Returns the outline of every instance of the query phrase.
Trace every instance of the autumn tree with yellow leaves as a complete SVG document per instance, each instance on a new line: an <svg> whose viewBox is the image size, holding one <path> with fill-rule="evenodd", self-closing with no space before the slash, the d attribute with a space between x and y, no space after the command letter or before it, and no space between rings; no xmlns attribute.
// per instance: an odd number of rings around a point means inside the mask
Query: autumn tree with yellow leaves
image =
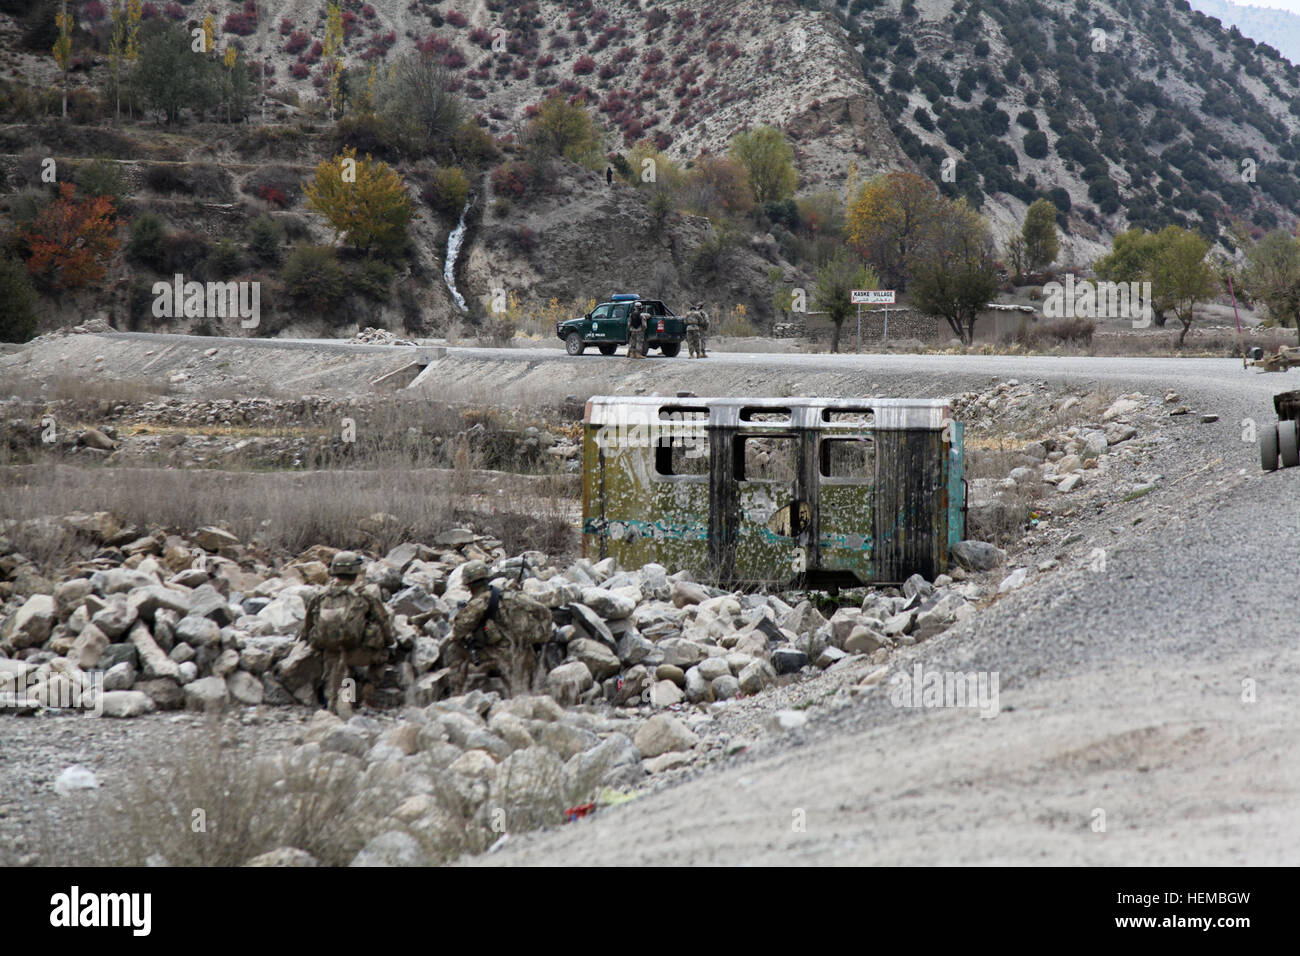
<svg viewBox="0 0 1300 956"><path fill-rule="evenodd" d="M864 184L850 202L846 222L847 239L853 249L875 267L885 281L901 291L907 286L909 260L914 246L934 221L940 207L940 195L932 183L916 173L897 171L875 177Z"/></svg>
<svg viewBox="0 0 1300 956"><path fill-rule="evenodd" d="M350 147L330 160L322 161L316 168L314 179L303 186L308 206L324 216L334 230L336 239L346 238L348 244L365 253L375 252L384 255L397 255L404 247L413 213L411 200L400 176L385 163L373 160L369 154L358 160L355 148Z"/></svg>

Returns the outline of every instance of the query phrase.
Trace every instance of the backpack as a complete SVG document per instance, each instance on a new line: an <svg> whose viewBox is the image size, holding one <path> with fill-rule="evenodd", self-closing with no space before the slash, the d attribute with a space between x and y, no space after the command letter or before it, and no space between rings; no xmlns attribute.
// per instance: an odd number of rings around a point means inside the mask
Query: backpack
<svg viewBox="0 0 1300 956"><path fill-rule="evenodd" d="M364 596L350 589L330 586L320 597L315 624L309 638L310 645L323 651L350 650L359 647L366 634L368 603Z"/></svg>
<svg viewBox="0 0 1300 956"><path fill-rule="evenodd" d="M489 621L495 622L497 628L509 635L524 639L527 643L540 644L550 640L553 632L553 620L550 610L535 600L517 591L503 592L493 586L487 611L479 628L485 630Z"/></svg>

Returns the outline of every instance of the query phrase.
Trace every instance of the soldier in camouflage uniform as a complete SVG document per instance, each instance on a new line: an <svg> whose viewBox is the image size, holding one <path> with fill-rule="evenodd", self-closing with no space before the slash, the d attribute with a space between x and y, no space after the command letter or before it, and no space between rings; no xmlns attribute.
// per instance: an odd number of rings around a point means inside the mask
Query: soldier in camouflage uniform
<svg viewBox="0 0 1300 956"><path fill-rule="evenodd" d="M690 358L702 358L707 357L705 350L705 334L708 329L708 322L707 315L702 311L703 303L696 302L685 317L686 334L689 353Z"/></svg>
<svg viewBox="0 0 1300 956"><path fill-rule="evenodd" d="M364 686L363 699L369 705L394 642L389 614L377 587L360 583L362 557L354 552L343 551L335 554L329 568L334 580L308 601L301 637L323 656L323 689L326 707L346 718L356 700L355 694L342 694L345 679L353 677L356 686Z"/></svg>
<svg viewBox="0 0 1300 956"><path fill-rule="evenodd" d="M489 584L490 572L482 561L471 561L465 565L461 576L473 596L452 622L452 634L444 653L444 664L451 668L451 691L454 696L476 689L494 690L505 696L529 692L533 687L540 647L551 639L553 628L550 610L518 591L503 591Z"/></svg>
<svg viewBox="0 0 1300 956"><path fill-rule="evenodd" d="M647 325L650 319L649 315L639 304L632 306L628 321L629 337L627 353L628 358L646 358L646 343Z"/></svg>

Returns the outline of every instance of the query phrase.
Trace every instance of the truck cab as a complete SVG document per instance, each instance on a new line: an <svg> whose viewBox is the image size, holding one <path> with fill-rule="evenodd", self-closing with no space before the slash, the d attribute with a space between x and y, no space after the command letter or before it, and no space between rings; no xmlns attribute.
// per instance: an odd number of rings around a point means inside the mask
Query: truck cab
<svg viewBox="0 0 1300 956"><path fill-rule="evenodd" d="M667 358L676 356L685 337L685 321L673 313L662 301L645 299L636 294L615 294L583 316L557 323L556 334L565 344L568 355L582 355L588 345L596 345L602 355L613 355L618 347L628 343L628 319L633 307L638 306L650 314L646 335L647 349L658 348Z"/></svg>

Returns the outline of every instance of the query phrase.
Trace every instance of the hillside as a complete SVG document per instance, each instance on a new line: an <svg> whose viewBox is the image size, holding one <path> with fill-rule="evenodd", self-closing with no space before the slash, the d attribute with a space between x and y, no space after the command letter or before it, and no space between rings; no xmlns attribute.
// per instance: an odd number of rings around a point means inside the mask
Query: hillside
<svg viewBox="0 0 1300 956"><path fill-rule="evenodd" d="M1217 18L1225 29L1235 27L1245 36L1260 42L1268 43L1293 63L1300 62L1300 15L1290 11L1223 0L1192 0L1192 8L1208 17Z"/></svg>
<svg viewBox="0 0 1300 956"><path fill-rule="evenodd" d="M705 8L686 2L430 2L375 4L344 0L344 103L359 102L396 59L418 47L445 64L471 116L499 148L498 161L519 160L526 126L549 91L585 103L604 131L604 148L612 163L646 142L688 169L703 157L724 155L733 136L764 123L783 131L793 148L800 201L839 203L855 182L880 172L911 167L981 207L1000 245L1018 231L1028 204L1043 195L1055 202L1063 235L1057 266L1086 268L1124 228L1182 225L1234 250L1233 232L1253 234L1296 223L1300 71L1270 47L1228 31L1181 0L999 0L853 0L847 3L738 0ZM44 117L57 109L59 71L49 55L51 0L0 3L0 63L9 79L0 102L0 158L9 192L33 185L22 167L42 150L76 163L107 155L125 162L137 179L152 161L186 166L169 194L135 179L137 203L209 241L238 240L263 211L286 220L289 241L329 242L329 230L297 203L300 179L342 144L367 146L363 128L336 129L326 111L325 3L311 0L144 4L145 17L193 25L211 9L218 50L232 46L266 76L266 98L253 94L246 125L222 123L219 107L159 127L155 118L115 121L104 91L110 72L105 4L78 2L69 129ZM459 267L475 325L498 283L521 302L571 309L618 286L656 288L770 321L774 284L808 286L832 238L804 215L804 232L761 206L725 222L696 208L676 208L660 230L648 189L603 189L596 169L562 169L523 203L498 203L486 167L469 169L475 196L467 244ZM356 296L326 324L334 330L380 323L422 332L445 328L459 314L440 279L446 242L456 216L421 205L412 228L415 242L390 290L367 301ZM47 321L93 312L138 325L141 275L123 263L102 295L46 303ZM274 328L307 332L322 322L287 302ZM431 165L393 157L413 194L426 188ZM289 209L267 207L258 193L270 183L287 194ZM213 186L202 210L177 200ZM704 268L697 267L710 245L727 247ZM25 82L40 93L34 101L17 90Z"/></svg>

